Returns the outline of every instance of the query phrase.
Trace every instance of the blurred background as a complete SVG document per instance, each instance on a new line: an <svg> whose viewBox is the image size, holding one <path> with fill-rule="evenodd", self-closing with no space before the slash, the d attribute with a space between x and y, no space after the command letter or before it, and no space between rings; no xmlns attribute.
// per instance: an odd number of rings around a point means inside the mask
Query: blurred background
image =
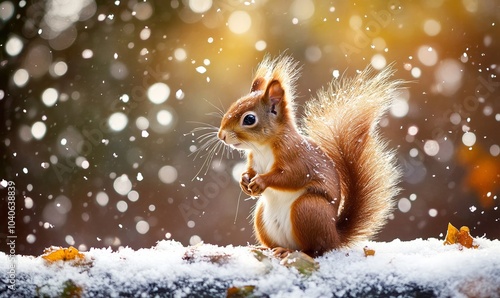
<svg viewBox="0 0 500 298"><path fill-rule="evenodd" d="M499 185L500 181L500 29L500 2L491 0L338 1L182 0L154 1L121 0L97 2L93 0L0 1L0 134L1 250L7 252L7 183L15 182L15 229L17 253L38 255L50 245L74 246L82 250L98 247L152 247L158 240L173 239L187 245L202 242L221 245L255 243L249 216L255 201L241 195L238 182L244 160L238 153L214 155L211 164L204 164L210 156L197 138L210 131L210 125L217 127L220 119L212 115L248 92L256 66L266 53L275 56L285 52L301 62L302 74L298 81L298 114L302 113L303 104L332 79L352 75L370 63L376 70L394 62L396 78L410 81L396 99L390 112L380 123L383 134L398 153L398 161L404 173L394 213L377 240L428 238L445 238L448 221L458 227L468 225L473 236L498 239L500 235Z"/></svg>

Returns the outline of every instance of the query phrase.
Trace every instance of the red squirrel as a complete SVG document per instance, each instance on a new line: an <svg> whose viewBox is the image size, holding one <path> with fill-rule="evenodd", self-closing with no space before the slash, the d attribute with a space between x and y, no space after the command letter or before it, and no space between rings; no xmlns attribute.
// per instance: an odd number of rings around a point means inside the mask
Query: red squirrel
<svg viewBox="0 0 500 298"><path fill-rule="evenodd" d="M333 249L350 246L357 241L368 238L376 233L385 223L393 205L393 198L398 192L397 184L400 176L393 153L380 138L376 125L379 119L389 107L401 81L389 81L393 73L390 66L376 75L368 68L352 79L333 80L328 88L318 91L317 98L307 101L303 123L300 127L295 119L294 97L298 72L297 63L291 57L283 55L275 59L266 58L259 64L249 93L233 103L222 118L218 136L225 144L247 153L247 167L240 180L240 185L243 192L258 199L253 217L255 236L262 246L274 249L277 254L298 250L313 256L319 256Z"/></svg>

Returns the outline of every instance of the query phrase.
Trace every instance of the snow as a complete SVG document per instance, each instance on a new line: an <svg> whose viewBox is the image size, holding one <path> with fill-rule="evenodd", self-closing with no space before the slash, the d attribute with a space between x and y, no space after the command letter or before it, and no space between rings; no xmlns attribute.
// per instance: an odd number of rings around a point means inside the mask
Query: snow
<svg viewBox="0 0 500 298"><path fill-rule="evenodd" d="M461 249L456 245L443 246L442 240L435 239L406 241L395 240L391 242L364 242L353 248L334 251L316 259L320 268L309 276L303 275L293 268L285 267L279 259L270 256L260 261L253 255L251 247L233 246L221 247L207 244L185 247L175 241L160 241L155 247L136 250L122 248L115 252L110 249L91 249L85 253L87 265L76 265L71 262L48 264L42 257L16 256L15 261L16 289L14 293L7 289L6 276L0 289L0 297L44 295L53 296L61 295L65 283L69 280L82 289L84 296L149 296L156 295L172 297L201 296L224 296L229 287L255 286L254 294L275 297L330 297L353 296L413 296L420 295L442 297L500 297L500 240L475 239L479 249ZM0 272L8 272L12 261L6 253L0 253ZM375 250L375 256L365 256L363 250L364 245Z"/></svg>

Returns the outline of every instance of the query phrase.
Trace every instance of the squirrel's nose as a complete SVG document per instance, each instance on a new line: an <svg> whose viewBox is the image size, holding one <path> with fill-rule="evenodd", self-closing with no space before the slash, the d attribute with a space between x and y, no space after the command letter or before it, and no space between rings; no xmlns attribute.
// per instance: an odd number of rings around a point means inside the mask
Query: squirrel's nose
<svg viewBox="0 0 500 298"><path fill-rule="evenodd" d="M226 138L226 132L222 130L219 130L218 134L218 138L223 141L225 142Z"/></svg>

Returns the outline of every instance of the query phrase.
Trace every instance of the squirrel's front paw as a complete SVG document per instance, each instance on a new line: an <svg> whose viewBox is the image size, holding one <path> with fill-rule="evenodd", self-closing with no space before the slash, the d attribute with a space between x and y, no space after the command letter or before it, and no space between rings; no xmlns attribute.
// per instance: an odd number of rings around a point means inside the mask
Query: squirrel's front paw
<svg viewBox="0 0 500 298"><path fill-rule="evenodd" d="M252 196L258 196L262 194L262 193L267 187L264 180L260 175L256 175L255 177L251 179L250 183L248 185L248 189L250 192Z"/></svg>
<svg viewBox="0 0 500 298"><path fill-rule="evenodd" d="M243 173L241 177L240 184L240 186L243 192L245 192L247 195L252 196L252 194L249 189L248 187L251 181L251 178L249 173Z"/></svg>

